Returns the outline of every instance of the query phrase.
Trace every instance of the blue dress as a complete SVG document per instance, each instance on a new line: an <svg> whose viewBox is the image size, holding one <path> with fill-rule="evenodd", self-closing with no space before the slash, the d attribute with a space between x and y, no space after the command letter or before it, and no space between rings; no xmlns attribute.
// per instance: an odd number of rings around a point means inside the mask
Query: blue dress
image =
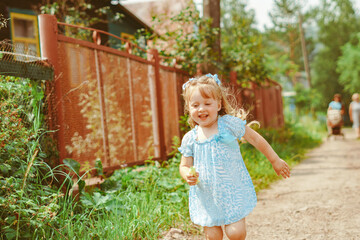
<svg viewBox="0 0 360 240"><path fill-rule="evenodd" d="M342 104L339 102L333 101L331 102L330 102L328 107L330 107L335 110L341 110L342 108Z"/></svg>
<svg viewBox="0 0 360 240"><path fill-rule="evenodd" d="M251 179L242 158L237 140L241 138L245 133L245 126L246 122L236 117L230 115L226 115L218 117L218 133L205 140L197 141L197 126L183 136L181 147L179 149L183 156L188 157L193 156L194 164L198 173L200 182L196 185L190 187L189 198L189 207L191 220L196 224L208 227L226 225L236 222L247 216L253 209L256 205L257 201L255 190Z"/></svg>

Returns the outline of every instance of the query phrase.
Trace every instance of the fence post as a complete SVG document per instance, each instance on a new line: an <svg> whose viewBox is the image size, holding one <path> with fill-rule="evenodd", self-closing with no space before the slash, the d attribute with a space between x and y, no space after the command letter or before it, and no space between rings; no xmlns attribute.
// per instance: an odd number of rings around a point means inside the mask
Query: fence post
<svg viewBox="0 0 360 240"><path fill-rule="evenodd" d="M157 109L158 127L158 131L160 150L160 159L162 160L166 160L166 148L165 144L164 127L163 114L162 101L162 97L161 97L163 89L162 90L160 79L160 60L158 51L155 49L151 49L149 51L150 53L153 57L152 58L154 62L155 88L155 92Z"/></svg>
<svg viewBox="0 0 360 240"><path fill-rule="evenodd" d="M106 167L111 167L110 156L109 146L108 135L107 121L106 114L105 96L104 91L104 85L101 71L100 56L97 49L94 49L95 66L96 76L99 93L100 112L101 116L102 136L103 144L104 158L104 162ZM93 39L96 44L99 45L101 44L101 40L100 36L98 32L94 31L93 35Z"/></svg>
<svg viewBox="0 0 360 240"><path fill-rule="evenodd" d="M262 91L260 90L262 90L255 82L251 82L251 84L254 94L255 102L254 100L255 106L255 119L261 123L263 127L265 125L263 109Z"/></svg>
<svg viewBox="0 0 360 240"><path fill-rule="evenodd" d="M234 71L230 71L230 82L234 87L238 85L237 82L237 73Z"/></svg>
<svg viewBox="0 0 360 240"><path fill-rule="evenodd" d="M44 58L48 59L54 68L54 81L46 86L50 87L54 87L54 92L51 92L52 89L47 89L47 93L49 98L48 114L50 125L51 130L56 130L56 128L59 128L55 134L56 136L59 153L60 164L62 162L66 153L64 135L64 113L61 98L63 95L61 85L61 83L58 79L61 72L59 68L58 59L58 33L57 20L54 15L44 14L38 15L41 56ZM54 98L55 102L51 102L51 94L55 94ZM56 119L52 119L52 115L56 115Z"/></svg>
<svg viewBox="0 0 360 240"><path fill-rule="evenodd" d="M182 85L187 81L188 77L182 73L181 74L177 74L176 80L177 94L176 102L177 102L178 111L179 119L177 120L180 120L180 117L184 115L184 101L182 95ZM179 122L178 127L180 135L178 136L181 136L186 133L181 131L181 127Z"/></svg>
<svg viewBox="0 0 360 240"><path fill-rule="evenodd" d="M284 117L283 106L283 102L281 93L282 91L281 86L277 86L276 89L277 100L278 108L279 111L278 114L280 116L278 120L279 124L279 127L284 127Z"/></svg>

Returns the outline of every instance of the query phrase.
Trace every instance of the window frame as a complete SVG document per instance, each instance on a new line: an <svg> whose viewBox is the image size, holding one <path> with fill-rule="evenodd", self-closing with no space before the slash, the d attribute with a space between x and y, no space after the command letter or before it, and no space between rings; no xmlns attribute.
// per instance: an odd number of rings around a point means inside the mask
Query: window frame
<svg viewBox="0 0 360 240"><path fill-rule="evenodd" d="M40 57L40 52L39 37L38 20L36 15L25 14L21 13L14 12L10 12L9 14L10 16L11 34L13 45L16 43L24 43L28 50L28 45L31 44L35 44L37 53L37 56ZM15 35L15 28L14 21L15 19L28 20L30 20L34 22L34 34L35 38L17 37Z"/></svg>
<svg viewBox="0 0 360 240"><path fill-rule="evenodd" d="M131 40L135 39L135 36L131 34L123 32L121 32L120 37L127 40Z"/></svg>

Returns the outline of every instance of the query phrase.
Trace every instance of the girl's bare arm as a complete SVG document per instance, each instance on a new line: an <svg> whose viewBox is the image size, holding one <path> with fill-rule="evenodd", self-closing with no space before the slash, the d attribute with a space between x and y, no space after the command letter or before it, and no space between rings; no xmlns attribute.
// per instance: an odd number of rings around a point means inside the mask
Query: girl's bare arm
<svg viewBox="0 0 360 240"><path fill-rule="evenodd" d="M193 158L191 157L186 157L182 156L179 169L180 173L180 174L185 181L191 186L196 185L199 174L197 171L196 176L189 174L189 170L192 165L193 167Z"/></svg>
<svg viewBox="0 0 360 240"><path fill-rule="evenodd" d="M285 178L290 177L290 172L288 164L283 160L279 158L277 154L266 140L259 134L248 126L245 126L245 133L244 137L246 141L247 141L251 144L262 153L263 153L268 160L269 160L277 174L282 176Z"/></svg>

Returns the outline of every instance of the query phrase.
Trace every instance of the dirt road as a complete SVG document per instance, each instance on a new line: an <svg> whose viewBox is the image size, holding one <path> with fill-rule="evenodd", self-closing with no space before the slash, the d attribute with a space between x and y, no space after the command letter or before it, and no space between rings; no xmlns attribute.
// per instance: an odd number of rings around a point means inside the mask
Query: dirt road
<svg viewBox="0 0 360 240"><path fill-rule="evenodd" d="M247 218L247 240L336 240L360 240L360 141L355 139L352 129L345 129L346 140L339 139L326 141L319 147L307 154L308 158L292 170L291 178L274 183L269 189L262 190L258 194L258 204L254 211Z"/></svg>
<svg viewBox="0 0 360 240"><path fill-rule="evenodd" d="M246 218L247 226L247 240L360 240L360 140L356 140L352 129L345 129L345 140L332 138L307 154L307 159L303 161L292 169L291 178L273 183L270 188L258 192L258 204L252 213ZM204 239L204 236L186 236L175 231L172 238L169 232L167 239Z"/></svg>

